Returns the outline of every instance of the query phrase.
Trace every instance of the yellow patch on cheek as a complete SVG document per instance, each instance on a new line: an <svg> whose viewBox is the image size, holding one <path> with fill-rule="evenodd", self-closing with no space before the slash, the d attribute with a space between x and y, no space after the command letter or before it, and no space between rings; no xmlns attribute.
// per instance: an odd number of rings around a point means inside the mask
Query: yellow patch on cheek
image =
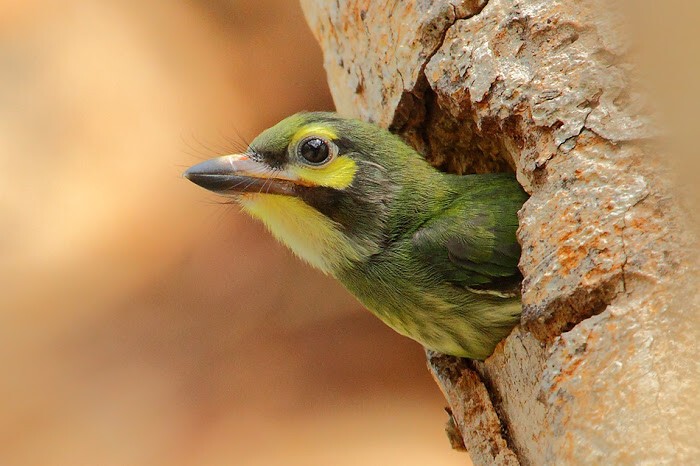
<svg viewBox="0 0 700 466"><path fill-rule="evenodd" d="M292 166L288 169L295 174L302 181L312 185L328 187L338 189L345 189L351 184L357 171L357 165L355 161L345 156L340 156L333 160L325 166L317 167Z"/></svg>

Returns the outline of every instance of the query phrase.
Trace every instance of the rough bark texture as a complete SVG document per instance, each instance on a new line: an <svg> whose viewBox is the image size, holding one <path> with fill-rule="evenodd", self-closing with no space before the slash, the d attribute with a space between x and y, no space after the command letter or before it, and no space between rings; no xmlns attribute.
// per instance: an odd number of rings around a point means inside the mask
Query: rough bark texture
<svg viewBox="0 0 700 466"><path fill-rule="evenodd" d="M521 269L524 273L522 322L485 363L472 363L429 353L429 366L446 397L470 455L476 464L691 464L700 454L696 439L700 438L695 400L698 365L695 355L698 270L695 239L689 233L667 180L662 148L654 143L655 124L647 115L644 97L637 89L635 73L621 19L608 2L548 0L396 1L389 2L301 0L308 21L323 49L330 86L339 112L378 123L402 135L439 168L457 173L514 170L531 197L520 213Z"/></svg>

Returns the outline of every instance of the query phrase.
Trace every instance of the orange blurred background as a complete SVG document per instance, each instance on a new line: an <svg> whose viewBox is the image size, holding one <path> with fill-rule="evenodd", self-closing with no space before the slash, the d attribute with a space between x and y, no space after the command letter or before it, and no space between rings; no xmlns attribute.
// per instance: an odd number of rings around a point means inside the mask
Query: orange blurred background
<svg viewBox="0 0 700 466"><path fill-rule="evenodd" d="M233 150L230 139L248 138L294 111L333 109L319 51L295 1L213 0L168 1L90 0L0 0L0 213L0 279L2 283L0 411L0 465L383 465L468 464L468 456L451 451L442 428L446 419L442 397L427 372L421 347L395 334L359 306L337 283L308 268L270 238L261 226L179 176L188 165Z"/></svg>

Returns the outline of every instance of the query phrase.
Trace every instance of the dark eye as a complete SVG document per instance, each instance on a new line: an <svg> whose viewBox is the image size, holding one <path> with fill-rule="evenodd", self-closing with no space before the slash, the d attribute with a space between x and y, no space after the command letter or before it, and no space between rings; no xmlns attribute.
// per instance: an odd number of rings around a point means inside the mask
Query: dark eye
<svg viewBox="0 0 700 466"><path fill-rule="evenodd" d="M311 138L306 140L300 145L299 150L300 155L306 160L312 164L321 164L329 158L330 154L330 149L328 143L322 139L318 138Z"/></svg>

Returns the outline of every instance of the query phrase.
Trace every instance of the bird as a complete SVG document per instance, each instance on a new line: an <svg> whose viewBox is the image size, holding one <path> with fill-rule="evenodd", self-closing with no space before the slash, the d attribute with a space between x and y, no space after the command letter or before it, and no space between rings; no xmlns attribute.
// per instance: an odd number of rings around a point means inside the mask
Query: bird
<svg viewBox="0 0 700 466"><path fill-rule="evenodd" d="M440 172L398 136L374 124L328 112L303 112L291 115L258 135L243 152L216 157L196 164L185 171L184 177L201 187L228 197L248 214L264 223L270 233L301 259L342 283L365 307L395 331L419 342L427 349L454 356L483 360L493 353L496 345L518 324L521 311L520 288L522 277L518 267L521 249L517 240L518 212L528 197L512 173L499 173L459 175Z"/></svg>

